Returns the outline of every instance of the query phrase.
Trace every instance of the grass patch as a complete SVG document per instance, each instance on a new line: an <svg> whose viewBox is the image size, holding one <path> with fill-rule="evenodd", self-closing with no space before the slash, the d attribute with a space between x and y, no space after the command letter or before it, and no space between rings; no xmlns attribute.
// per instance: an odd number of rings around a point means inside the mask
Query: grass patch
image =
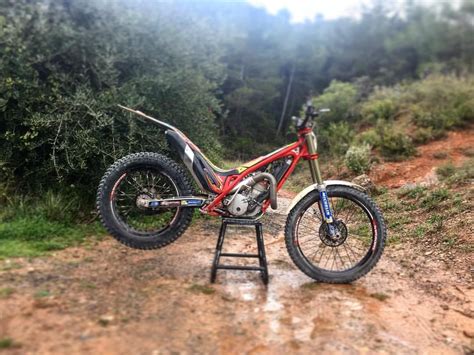
<svg viewBox="0 0 474 355"><path fill-rule="evenodd" d="M0 338L0 349L4 349L19 348L21 345L13 340L14 339L7 337L3 337L5 338Z"/></svg>
<svg viewBox="0 0 474 355"><path fill-rule="evenodd" d="M441 230L443 226L444 218L442 215L437 214L433 214L428 218L428 222L431 226L433 231L439 231Z"/></svg>
<svg viewBox="0 0 474 355"><path fill-rule="evenodd" d="M64 202L64 198L48 192L43 199L33 200L14 196L6 200L6 207L0 213L0 259L12 257L34 257L43 255L48 252L62 249L83 243L89 235L103 235L104 231L97 222L90 224L75 223L70 204Z"/></svg>
<svg viewBox="0 0 474 355"><path fill-rule="evenodd" d="M100 226L96 223L89 225L78 224L76 225L47 220L42 217L35 217L31 218L23 218L5 222L0 222L0 259L12 257L34 257L43 255L47 252L64 249L71 246L76 246L84 242L87 236L104 234Z"/></svg>
<svg viewBox="0 0 474 355"><path fill-rule="evenodd" d="M421 204L425 209L431 210L435 209L439 207L440 203L448 199L450 195L449 191L448 190L444 188L440 188L429 192L426 197L422 199Z"/></svg>
<svg viewBox="0 0 474 355"><path fill-rule="evenodd" d="M9 260L6 261L4 265L0 266L0 271L7 271L11 270L18 269L22 268L22 265L18 263L12 262Z"/></svg>
<svg viewBox="0 0 474 355"><path fill-rule="evenodd" d="M416 186L409 188L404 188L399 191L398 194L401 197L407 197L413 199L418 199L421 197L425 196L427 189L427 188L422 186L416 185Z"/></svg>
<svg viewBox="0 0 474 355"><path fill-rule="evenodd" d="M5 287L0 289L0 299L5 299L9 298L14 292L14 289L9 287Z"/></svg>
<svg viewBox="0 0 474 355"><path fill-rule="evenodd" d="M51 292L48 290L38 290L34 295L35 298L40 299L38 298L43 298L51 296Z"/></svg>
<svg viewBox="0 0 474 355"><path fill-rule="evenodd" d="M48 191L36 197L18 195L10 192L0 186L0 203L2 207L0 211L0 260L12 257L34 257L43 255L51 251L60 250L72 246L76 246L86 241L88 236L103 236L105 232L98 222L90 223L82 223L86 218L90 220L90 215L84 212L89 210L88 206L83 205L78 197L65 192L59 193Z"/></svg>
<svg viewBox="0 0 474 355"><path fill-rule="evenodd" d="M209 286L205 285L193 284L187 289L190 291L194 293L201 293L206 295L210 295L215 293L216 291L215 289Z"/></svg>
<svg viewBox="0 0 474 355"><path fill-rule="evenodd" d="M460 188L450 185L441 185L444 187L424 187L415 185L402 189L389 191L381 195L374 196L377 203L382 209L388 230L388 245L403 242L408 242L415 246L427 243L439 250L455 249L463 253L471 252L473 248L468 235L459 231L468 230L470 225L465 213L472 210L472 193L470 189Z"/></svg>
<svg viewBox="0 0 474 355"><path fill-rule="evenodd" d="M474 179L474 159L472 158L465 162L462 166L456 167L451 163L446 164L441 166L437 168L436 173L439 179L449 185L458 185L468 183Z"/></svg>
<svg viewBox="0 0 474 355"><path fill-rule="evenodd" d="M405 216L400 216L396 218L391 218L387 220L389 228L393 230L397 230L405 225L410 223L411 222L409 218Z"/></svg>
<svg viewBox="0 0 474 355"><path fill-rule="evenodd" d="M462 154L468 157L474 157L474 148L470 147L466 147L468 148L463 148L460 150Z"/></svg>
<svg viewBox="0 0 474 355"><path fill-rule="evenodd" d="M427 230L425 226L423 225L417 225L414 231L414 236L418 238L423 238L426 234Z"/></svg>
<svg viewBox="0 0 474 355"><path fill-rule="evenodd" d="M448 157L448 154L446 152L440 151L441 152L436 152L433 154L433 158L438 159L444 159Z"/></svg>
<svg viewBox="0 0 474 355"><path fill-rule="evenodd" d="M81 282L80 286L82 287L80 288L86 289L90 289L92 290L97 288L97 285L91 282L84 281L82 282Z"/></svg>
<svg viewBox="0 0 474 355"><path fill-rule="evenodd" d="M384 301L388 299L390 296L384 293L379 292L375 292L375 293L370 294L370 297L374 298L380 301Z"/></svg>
<svg viewBox="0 0 474 355"><path fill-rule="evenodd" d="M436 173L440 179L444 179L448 178L454 174L456 170L455 166L450 162L441 166L436 169Z"/></svg>
<svg viewBox="0 0 474 355"><path fill-rule="evenodd" d="M445 236L442 241L443 241L444 246L448 247L449 248L453 247L458 241L458 240L457 236L451 236L447 235L449 236Z"/></svg>
<svg viewBox="0 0 474 355"><path fill-rule="evenodd" d="M313 290L318 288L322 285L320 283L316 282L308 282L301 285L300 288L304 290Z"/></svg>

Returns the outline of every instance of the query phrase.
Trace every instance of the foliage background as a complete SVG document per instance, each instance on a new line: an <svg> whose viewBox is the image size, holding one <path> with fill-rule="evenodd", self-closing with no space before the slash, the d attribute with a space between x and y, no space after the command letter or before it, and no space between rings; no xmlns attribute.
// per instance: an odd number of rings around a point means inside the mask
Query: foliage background
<svg viewBox="0 0 474 355"><path fill-rule="evenodd" d="M53 189L92 199L101 174L116 159L132 151L166 151L163 135L150 124L145 124L117 108L118 103L139 109L179 127L215 161L228 157L244 159L267 151L291 139L290 116L298 114L309 94L318 106L328 106L333 110L318 123L321 145L330 156L343 156L351 146L368 144L388 159L399 159L414 154L414 144L441 136L444 131L472 120L474 111L472 71L474 67L474 1L464 0L458 9L447 4L427 7L408 0L401 13L394 13L388 4L377 2L365 10L360 19L346 18L327 20L320 17L313 22L292 25L286 12L273 16L242 2L183 2L165 3L125 0L0 0L0 182L21 194L32 193L39 195ZM400 115L408 117L406 125L394 124ZM353 166L368 166L366 160Z"/></svg>

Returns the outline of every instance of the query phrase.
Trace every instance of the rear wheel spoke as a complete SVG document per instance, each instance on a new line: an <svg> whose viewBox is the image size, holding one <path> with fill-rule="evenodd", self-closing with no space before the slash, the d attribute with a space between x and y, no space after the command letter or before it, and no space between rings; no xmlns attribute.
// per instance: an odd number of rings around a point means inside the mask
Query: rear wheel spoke
<svg viewBox="0 0 474 355"><path fill-rule="evenodd" d="M180 209L172 208L164 210L153 210L143 209L137 206L136 202L139 197L144 198L166 198L180 196L177 188L171 179L158 171L146 168L137 169L128 174L127 177L120 182L114 197L114 213L121 224L128 230L142 234L156 234L171 224Z"/></svg>

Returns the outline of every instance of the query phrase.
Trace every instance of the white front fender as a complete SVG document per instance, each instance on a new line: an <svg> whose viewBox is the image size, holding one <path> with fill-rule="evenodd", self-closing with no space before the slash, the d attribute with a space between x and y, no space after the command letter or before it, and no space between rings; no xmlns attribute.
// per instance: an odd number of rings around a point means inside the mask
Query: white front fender
<svg viewBox="0 0 474 355"><path fill-rule="evenodd" d="M312 184L307 187L297 194L293 199L287 209L286 214L288 214L295 205L301 200L309 193L315 190L318 190L318 184ZM351 182L340 180L327 180L323 183L327 186L325 187L332 186L349 186L364 192L366 191L362 186L355 184Z"/></svg>

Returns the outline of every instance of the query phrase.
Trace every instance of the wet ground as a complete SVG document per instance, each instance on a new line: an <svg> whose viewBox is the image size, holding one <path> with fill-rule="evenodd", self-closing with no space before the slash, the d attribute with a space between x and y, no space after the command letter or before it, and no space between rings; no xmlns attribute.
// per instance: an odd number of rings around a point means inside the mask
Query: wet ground
<svg viewBox="0 0 474 355"><path fill-rule="evenodd" d="M199 221L175 243L161 250L145 252L129 249L110 239L83 247L64 250L49 257L29 260L19 259L0 262L0 280L3 291L0 297L0 338L9 338L14 343L2 352L16 354L85 354L152 354L203 353L207 354L366 353L434 353L457 354L473 352L474 323L473 290L470 275L456 275L443 264L432 261L422 255L414 255L402 245L388 247L378 266L364 278L351 285L328 285L315 283L294 267L287 254L283 238L284 215L272 214L266 218L264 228L267 256L269 262L270 284L265 288L257 273L237 271L219 271L216 284L209 284L209 274L219 223L218 219ZM226 251L251 252L256 249L252 230L245 232L232 228L226 240Z"/></svg>

